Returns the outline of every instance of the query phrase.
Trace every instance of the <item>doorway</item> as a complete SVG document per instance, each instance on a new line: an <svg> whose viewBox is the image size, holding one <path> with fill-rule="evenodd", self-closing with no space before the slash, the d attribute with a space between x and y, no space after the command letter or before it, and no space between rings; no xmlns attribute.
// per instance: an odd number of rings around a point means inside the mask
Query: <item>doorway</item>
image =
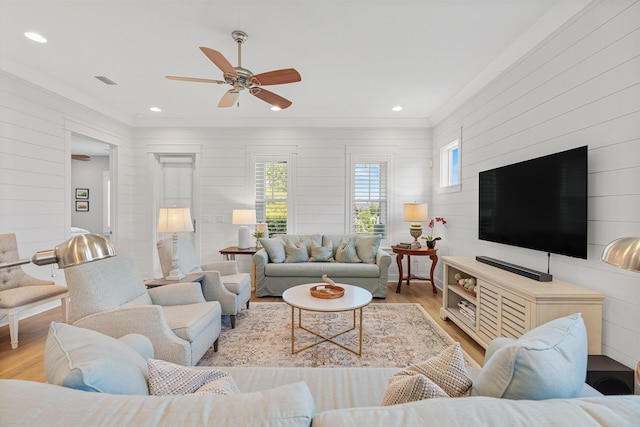
<svg viewBox="0 0 640 427"><path fill-rule="evenodd" d="M71 132L71 200L70 215L71 235L87 233L100 234L110 239L113 237L114 219L113 209L114 205L114 198L112 180L112 151L114 147L107 143L75 132Z"/></svg>

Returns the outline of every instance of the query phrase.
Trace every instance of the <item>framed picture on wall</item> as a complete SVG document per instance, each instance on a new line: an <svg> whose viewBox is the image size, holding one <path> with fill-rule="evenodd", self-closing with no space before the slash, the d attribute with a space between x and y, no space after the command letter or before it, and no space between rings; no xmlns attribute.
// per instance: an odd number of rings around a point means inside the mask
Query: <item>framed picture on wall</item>
<svg viewBox="0 0 640 427"><path fill-rule="evenodd" d="M76 199L89 199L89 189L85 188L76 188L75 191L76 194L75 195Z"/></svg>
<svg viewBox="0 0 640 427"><path fill-rule="evenodd" d="M89 210L89 201L76 201L76 206L75 210L78 212L88 212Z"/></svg>

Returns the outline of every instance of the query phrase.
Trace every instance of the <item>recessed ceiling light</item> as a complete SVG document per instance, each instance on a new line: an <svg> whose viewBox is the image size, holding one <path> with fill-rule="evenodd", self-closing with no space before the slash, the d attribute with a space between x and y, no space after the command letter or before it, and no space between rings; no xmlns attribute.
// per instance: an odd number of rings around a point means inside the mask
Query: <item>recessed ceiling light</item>
<svg viewBox="0 0 640 427"><path fill-rule="evenodd" d="M24 35L29 39L35 42L40 43L47 43L47 39L41 35L37 33L33 32L25 32Z"/></svg>
<svg viewBox="0 0 640 427"><path fill-rule="evenodd" d="M401 111L403 108L400 106L394 106L392 109L392 111Z"/></svg>
<svg viewBox="0 0 640 427"><path fill-rule="evenodd" d="M276 106L272 106L270 109L273 111L280 111L281 109L281 108Z"/></svg>
<svg viewBox="0 0 640 427"><path fill-rule="evenodd" d="M154 112L161 112L162 110L161 108L157 107L151 107L150 110Z"/></svg>

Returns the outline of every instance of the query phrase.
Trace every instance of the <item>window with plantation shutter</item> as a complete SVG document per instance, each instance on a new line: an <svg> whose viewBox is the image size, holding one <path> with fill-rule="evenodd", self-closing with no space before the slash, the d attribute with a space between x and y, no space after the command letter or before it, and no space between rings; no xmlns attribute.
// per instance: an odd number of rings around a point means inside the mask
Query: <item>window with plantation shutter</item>
<svg viewBox="0 0 640 427"><path fill-rule="evenodd" d="M256 218L258 222L263 223L267 222L269 235L282 234L287 234L287 213L288 191L288 165L287 161L257 161L255 164L255 200Z"/></svg>
<svg viewBox="0 0 640 427"><path fill-rule="evenodd" d="M356 161L353 165L353 180L351 214L351 232L361 234L382 234L384 240L386 239L387 231L388 209L388 165L386 161L364 162L360 162Z"/></svg>

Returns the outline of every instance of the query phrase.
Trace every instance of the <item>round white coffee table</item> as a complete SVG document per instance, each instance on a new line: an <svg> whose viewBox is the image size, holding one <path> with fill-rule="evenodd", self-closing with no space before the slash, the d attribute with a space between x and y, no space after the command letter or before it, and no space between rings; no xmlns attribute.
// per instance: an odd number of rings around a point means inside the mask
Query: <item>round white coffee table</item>
<svg viewBox="0 0 640 427"><path fill-rule="evenodd" d="M341 298L326 299L313 297L310 292L310 288L322 283L313 283L295 286L286 290L282 296L283 300L291 307L291 353L295 354L326 341L330 342L359 356L362 354L362 309L372 301L372 294L365 289L347 284L335 283L346 290ZM327 337L316 331L310 329L302 325L302 316L301 314L302 310L316 312L334 312L353 311L353 323L352 327ZM333 340L337 337L356 328L356 312L359 311L359 346L357 351ZM322 339L305 347L295 350L295 330L298 328L302 329ZM295 314L296 308L298 311L298 326L295 325Z"/></svg>

